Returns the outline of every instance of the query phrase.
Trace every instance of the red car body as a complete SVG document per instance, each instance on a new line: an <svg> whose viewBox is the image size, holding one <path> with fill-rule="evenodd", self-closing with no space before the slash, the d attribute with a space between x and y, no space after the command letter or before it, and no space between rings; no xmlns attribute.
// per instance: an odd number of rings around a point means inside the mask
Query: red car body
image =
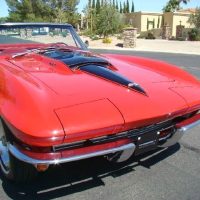
<svg viewBox="0 0 200 200"><path fill-rule="evenodd" d="M93 58L102 59L107 62L104 66L110 72L128 80L133 80L136 86L121 84L114 79L105 77L86 70L82 70L82 66L74 68L58 59L33 52L23 56L12 56L27 49L38 48L43 48L47 46L40 44L16 44L14 45L1 45L0 64L0 111L2 119L14 137L14 142L10 146L10 152L20 160L35 165L44 164L48 165L76 160L126 150L120 148L134 143L134 151L139 153L159 146L170 146L177 142L181 137L176 135L177 130L184 132L183 128L199 123L200 117L198 113L200 109L200 82L188 73L172 65L159 61L131 56L109 54L97 55L81 49L68 48L73 54L87 58ZM146 132L149 136L152 131L157 133L156 138L146 137L142 143L138 142L144 137L139 131L170 121L169 125ZM100 65L96 64L92 61L90 65Z"/></svg>

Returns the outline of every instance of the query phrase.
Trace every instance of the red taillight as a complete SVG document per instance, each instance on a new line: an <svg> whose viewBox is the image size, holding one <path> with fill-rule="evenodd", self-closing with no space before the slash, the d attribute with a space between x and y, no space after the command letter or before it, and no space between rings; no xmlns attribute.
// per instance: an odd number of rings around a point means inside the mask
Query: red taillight
<svg viewBox="0 0 200 200"><path fill-rule="evenodd" d="M186 126L195 122L196 121L200 120L200 113L195 115L194 116L183 121L177 124L176 125L177 128L180 128Z"/></svg>
<svg viewBox="0 0 200 200"><path fill-rule="evenodd" d="M51 146L47 147L42 147L32 146L19 142L17 142L18 146L20 146L20 148L22 148L26 150L26 151L30 151L38 153L48 153L52 152L52 147Z"/></svg>
<svg viewBox="0 0 200 200"><path fill-rule="evenodd" d="M31 146L43 147L47 147L60 144L63 142L63 136L55 136L45 137L33 136L25 133L21 131L16 128L11 124L5 120L4 120L7 126L11 132L14 137L22 143L27 144Z"/></svg>
<svg viewBox="0 0 200 200"><path fill-rule="evenodd" d="M174 132L174 128L173 127L169 127L171 128L168 128L164 130L160 131L159 138L163 138L168 136L170 134Z"/></svg>

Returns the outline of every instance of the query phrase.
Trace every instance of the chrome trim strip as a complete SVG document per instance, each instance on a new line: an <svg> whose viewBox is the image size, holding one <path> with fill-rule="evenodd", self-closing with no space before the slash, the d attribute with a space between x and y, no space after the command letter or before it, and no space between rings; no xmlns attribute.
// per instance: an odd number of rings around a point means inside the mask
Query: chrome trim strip
<svg viewBox="0 0 200 200"><path fill-rule="evenodd" d="M159 141L161 141L165 140L171 136L171 134L168 134L167 136L160 138L159 137Z"/></svg>
<svg viewBox="0 0 200 200"><path fill-rule="evenodd" d="M162 145L159 146L161 147L165 147L163 148L171 146L177 143L182 137L185 133L191 129L199 125L200 125L200 120L198 120L186 126L184 126L178 129L177 130L172 136L173 137L168 138L164 144Z"/></svg>
<svg viewBox="0 0 200 200"><path fill-rule="evenodd" d="M57 159L53 160L44 160L34 159L26 155L21 152L13 145L9 143L8 146L8 150L9 148L10 153L18 159L24 162L32 164L57 164L69 162L76 161L93 157L100 156L108 154L113 153L120 151L124 151L130 149L136 150L135 149L136 145L132 143L128 144L118 147L110 149L99 151L91 153L80 155L70 157L66 158Z"/></svg>
<svg viewBox="0 0 200 200"><path fill-rule="evenodd" d="M61 23L41 23L43 22L39 23L41 22L36 23L32 23L28 22L17 23L13 22L14 23L0 23L0 28L5 28L3 27L7 28L6 27L10 28L12 25L13 27L18 26L24 27L31 26L42 26L40 27L44 26L42 27L47 26L59 26L72 27L72 25L65 23L67 24Z"/></svg>
<svg viewBox="0 0 200 200"><path fill-rule="evenodd" d="M154 140L144 143L140 144L139 147L140 148L144 148L148 146L155 145L156 144L156 140Z"/></svg>
<svg viewBox="0 0 200 200"><path fill-rule="evenodd" d="M196 121L186 126L180 128L181 130L185 132L188 131L193 128L199 125L200 125L200 120L199 120L197 121Z"/></svg>

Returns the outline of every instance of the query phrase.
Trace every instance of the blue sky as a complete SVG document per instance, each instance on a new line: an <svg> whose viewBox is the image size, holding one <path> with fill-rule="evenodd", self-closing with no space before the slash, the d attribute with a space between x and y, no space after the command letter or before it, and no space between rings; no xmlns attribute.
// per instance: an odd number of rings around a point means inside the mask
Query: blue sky
<svg viewBox="0 0 200 200"><path fill-rule="evenodd" d="M169 0L156 0L152 1L148 0L134 0L135 7L135 11L161 11L163 7L166 3ZM8 15L8 10L7 6L5 2L5 0L0 0L0 17L3 17ZM191 8L200 7L200 0L190 0L190 2L186 5L182 5L183 8ZM80 0L80 1L78 8L81 12L86 5L88 1L86 0ZM125 0L121 0L122 2ZM120 2L120 0L117 1ZM130 1L131 3L131 0Z"/></svg>

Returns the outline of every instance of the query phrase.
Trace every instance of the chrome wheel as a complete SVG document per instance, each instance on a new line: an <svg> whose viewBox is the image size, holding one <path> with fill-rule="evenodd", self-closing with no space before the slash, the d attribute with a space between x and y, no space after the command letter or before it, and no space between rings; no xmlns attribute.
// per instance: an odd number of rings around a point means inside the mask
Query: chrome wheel
<svg viewBox="0 0 200 200"><path fill-rule="evenodd" d="M9 151L8 147L9 143L12 143L12 134L4 122L0 119L0 167L3 174L6 178L13 181L22 183L31 181L36 177L38 173L33 165L28 164L21 161L14 157Z"/></svg>
<svg viewBox="0 0 200 200"><path fill-rule="evenodd" d="M8 147L6 138L5 129L4 125L1 119L0 120L0 165L1 169L5 176L9 177L10 175L10 159Z"/></svg>
<svg viewBox="0 0 200 200"><path fill-rule="evenodd" d="M2 171L6 174L9 174L10 168L10 158L8 149L7 144L7 140L6 142L5 136L2 136L0 140L0 163Z"/></svg>

